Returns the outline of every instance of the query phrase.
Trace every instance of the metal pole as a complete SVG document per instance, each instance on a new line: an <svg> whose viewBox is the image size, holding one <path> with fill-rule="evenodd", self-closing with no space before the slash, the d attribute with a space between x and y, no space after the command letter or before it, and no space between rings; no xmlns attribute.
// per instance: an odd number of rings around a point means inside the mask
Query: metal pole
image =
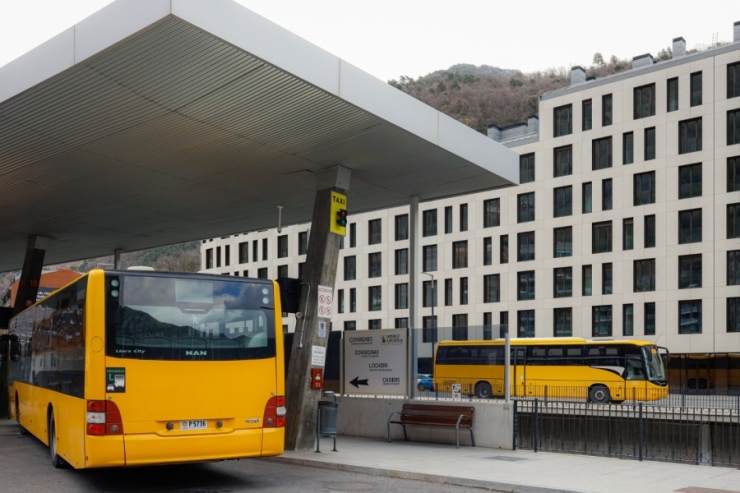
<svg viewBox="0 0 740 493"><path fill-rule="evenodd" d="M639 461L643 461L643 439L644 441L643 432L643 412L642 401L639 404Z"/></svg>
<svg viewBox="0 0 740 493"><path fill-rule="evenodd" d="M505 361L504 370L505 396L505 403L510 403L511 399L510 365L511 361L510 340L510 336L508 328L508 324L501 324L501 329L504 333L505 339L505 352L504 357Z"/></svg>

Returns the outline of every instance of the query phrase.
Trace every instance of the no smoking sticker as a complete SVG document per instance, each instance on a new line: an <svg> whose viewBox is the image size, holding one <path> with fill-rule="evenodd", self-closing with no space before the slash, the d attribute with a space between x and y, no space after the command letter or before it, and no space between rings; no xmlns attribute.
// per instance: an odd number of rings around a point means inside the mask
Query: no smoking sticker
<svg viewBox="0 0 740 493"><path fill-rule="evenodd" d="M326 286L318 285L318 317L330 319L332 315L333 288Z"/></svg>

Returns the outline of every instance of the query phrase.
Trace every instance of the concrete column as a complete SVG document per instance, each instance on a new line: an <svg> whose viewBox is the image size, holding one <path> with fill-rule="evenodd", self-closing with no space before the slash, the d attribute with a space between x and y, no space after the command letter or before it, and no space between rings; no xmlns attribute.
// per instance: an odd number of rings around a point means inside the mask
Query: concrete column
<svg viewBox="0 0 740 493"><path fill-rule="evenodd" d="M408 378L408 393L409 397L414 397L416 389L416 378L418 367L415 360L418 356L417 345L420 339L419 337L415 337L418 333L421 326L419 319L419 290L418 285L420 268L418 259L419 243L419 198L415 196L411 198L409 213L409 231L410 235L408 264L409 270L409 300L408 347L408 368L407 372ZM417 334L411 334L416 330Z"/></svg>
<svg viewBox="0 0 740 493"><path fill-rule="evenodd" d="M311 389L311 369L324 367L312 364L312 354L314 346L326 348L329 337L318 338L318 285L334 288L339 255L340 236L330 232L330 225L337 218L331 217L331 192L335 191L344 194L349 188L350 169L340 166L324 174L319 176L311 226L307 257L303 277L303 283L299 310L303 315L303 319L297 324L293 342L286 383L287 424L285 450L310 450L314 448L318 400L321 396L321 391Z"/></svg>
<svg viewBox="0 0 740 493"><path fill-rule="evenodd" d="M14 305L13 316L19 313L27 307L27 302L35 303L37 297L40 278L42 271L45 254L49 241L48 237L35 235L29 237L26 249L26 253L17 291Z"/></svg>
<svg viewBox="0 0 740 493"><path fill-rule="evenodd" d="M120 263L121 249L115 249L114 251L113 262L114 270L116 270L120 269Z"/></svg>

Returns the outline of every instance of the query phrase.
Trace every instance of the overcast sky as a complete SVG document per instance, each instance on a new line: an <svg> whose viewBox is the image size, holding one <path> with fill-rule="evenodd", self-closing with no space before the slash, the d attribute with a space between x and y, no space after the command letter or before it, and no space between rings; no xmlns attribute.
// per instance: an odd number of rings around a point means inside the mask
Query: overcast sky
<svg viewBox="0 0 740 493"><path fill-rule="evenodd" d="M526 71L590 64L594 53L600 51L606 60L612 55L627 58L668 47L674 37L683 36L689 48L699 44L710 45L716 32L720 41L732 41L732 24L740 19L740 0L638 0L566 0L558 1L445 0L235 0L261 15L383 80L406 75L415 77L459 63L483 64ZM111 0L0 0L0 67L108 4Z"/></svg>

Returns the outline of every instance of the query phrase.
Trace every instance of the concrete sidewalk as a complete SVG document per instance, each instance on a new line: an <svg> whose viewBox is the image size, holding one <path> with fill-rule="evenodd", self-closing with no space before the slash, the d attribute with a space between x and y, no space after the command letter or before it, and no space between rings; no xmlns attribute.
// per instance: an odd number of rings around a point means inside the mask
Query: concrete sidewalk
<svg viewBox="0 0 740 493"><path fill-rule="evenodd" d="M385 440L339 436L338 441L339 452L331 452L331 439L322 439L322 453L308 452L286 452L283 456L270 459L280 462L339 470L473 487L505 492L538 493L570 492L587 493L610 493L628 491L632 493L663 493L679 491L685 493L719 493L740 492L740 469L725 468L575 455L465 447L397 441L389 444Z"/></svg>

